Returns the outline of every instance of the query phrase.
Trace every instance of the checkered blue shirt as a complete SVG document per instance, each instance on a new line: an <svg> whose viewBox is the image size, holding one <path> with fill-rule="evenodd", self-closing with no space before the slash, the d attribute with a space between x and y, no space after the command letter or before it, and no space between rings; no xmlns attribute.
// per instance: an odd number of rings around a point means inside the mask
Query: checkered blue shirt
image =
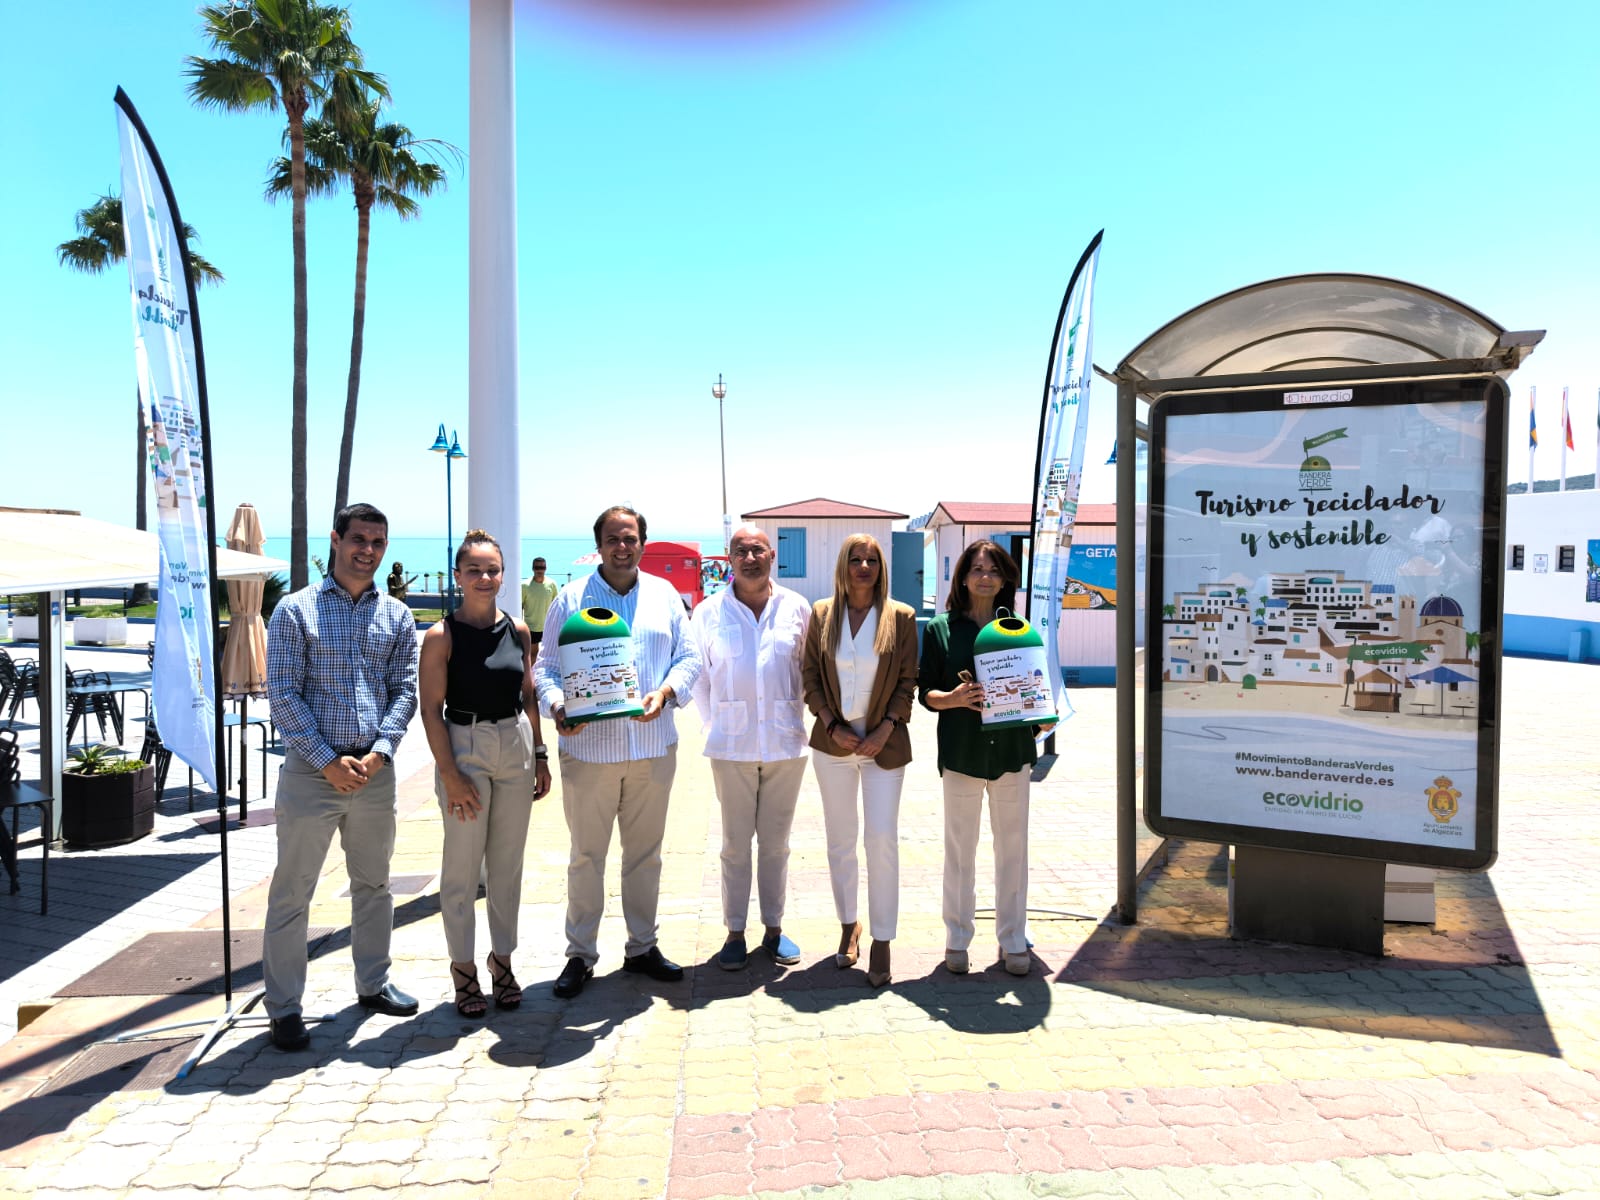
<svg viewBox="0 0 1600 1200"><path fill-rule="evenodd" d="M267 632L267 684L273 723L288 745L318 771L345 752L375 750L392 757L417 706L418 656L415 623L409 607L371 587L354 599L330 576L283 599L274 610Z"/></svg>

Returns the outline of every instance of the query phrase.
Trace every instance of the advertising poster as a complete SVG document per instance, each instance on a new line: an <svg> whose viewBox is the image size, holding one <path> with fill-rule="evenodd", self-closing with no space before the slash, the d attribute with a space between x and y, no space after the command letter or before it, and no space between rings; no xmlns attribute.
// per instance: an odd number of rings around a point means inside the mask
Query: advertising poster
<svg viewBox="0 0 1600 1200"><path fill-rule="evenodd" d="M1494 726L1499 602L1498 547L1503 427L1499 384L1478 382L1181 396L1159 405L1153 419L1152 571L1147 652L1153 773L1151 828L1241 842L1443 866L1485 866L1493 855Z"/></svg>

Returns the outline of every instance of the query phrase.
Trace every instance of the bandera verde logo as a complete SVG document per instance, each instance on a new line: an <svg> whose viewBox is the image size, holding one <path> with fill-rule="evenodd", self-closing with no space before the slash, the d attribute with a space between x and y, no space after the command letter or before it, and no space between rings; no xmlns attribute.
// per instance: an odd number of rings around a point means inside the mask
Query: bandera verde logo
<svg viewBox="0 0 1600 1200"><path fill-rule="evenodd" d="M1302 444L1305 457L1299 469L1300 491L1318 491L1331 490L1332 482L1331 464L1326 457L1311 452L1324 444L1348 437L1346 426L1303 440Z"/></svg>

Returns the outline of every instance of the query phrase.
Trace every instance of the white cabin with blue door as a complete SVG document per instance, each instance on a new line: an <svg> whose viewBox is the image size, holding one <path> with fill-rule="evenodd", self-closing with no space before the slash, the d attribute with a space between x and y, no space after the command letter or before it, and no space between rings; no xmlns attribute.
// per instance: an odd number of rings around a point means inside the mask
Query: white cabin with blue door
<svg viewBox="0 0 1600 1200"><path fill-rule="evenodd" d="M1070 594L1064 598L1057 646L1067 685L1109 685L1115 682L1116 645L1115 508L1114 504L1079 504L1073 529ZM962 551L973 541L984 537L1010 550L1013 536L1027 537L1031 531L1032 507L1027 503L941 501L923 522L933 549L935 612L943 612L951 589L951 574ZM1025 551L1018 563L1024 581L1017 600L1023 607L1029 566Z"/></svg>
<svg viewBox="0 0 1600 1200"><path fill-rule="evenodd" d="M879 542L885 552L884 572L891 573L893 560L893 522L906 520L907 514L822 498L817 498L741 514L741 521L752 523L765 532L777 550L777 562L772 573L775 580L813 602L833 594L835 564L845 538L854 533L868 533Z"/></svg>
<svg viewBox="0 0 1600 1200"><path fill-rule="evenodd" d="M1507 498L1504 562L1505 575L1503 632L1505 652L1586 661L1600 660L1600 492L1595 491L1593 474L1566 478L1564 491L1557 480L1539 480L1530 494L1525 484L1517 484Z"/></svg>

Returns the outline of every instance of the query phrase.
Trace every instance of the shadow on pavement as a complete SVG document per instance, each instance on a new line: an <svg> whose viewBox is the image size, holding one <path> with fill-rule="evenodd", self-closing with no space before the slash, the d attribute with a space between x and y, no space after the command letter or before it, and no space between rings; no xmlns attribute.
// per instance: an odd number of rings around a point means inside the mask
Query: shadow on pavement
<svg viewBox="0 0 1600 1200"><path fill-rule="evenodd" d="M1227 848L1208 844L1174 842L1168 861L1153 868L1141 888L1138 925L1101 924L1055 977L1057 981L1185 1011L1330 1029L1336 1031L1507 1048L1560 1057L1561 1052L1488 875L1438 874L1436 883L1439 915L1435 926L1387 924L1384 958L1337 950L1233 939L1227 931Z"/></svg>
<svg viewBox="0 0 1600 1200"><path fill-rule="evenodd" d="M51 854L49 878L51 898L50 916L40 917L38 892L39 862L23 859L22 892L8 896L0 886L0 980L7 980L134 905L215 859L213 853L104 853L93 851L68 851Z"/></svg>
<svg viewBox="0 0 1600 1200"><path fill-rule="evenodd" d="M924 1010L932 1018L961 1033L980 1035L1023 1033L1042 1025L1051 1008L1049 981L1037 972L1024 977L1011 976L999 964L958 977L938 966L925 977L896 985L900 994Z"/></svg>

